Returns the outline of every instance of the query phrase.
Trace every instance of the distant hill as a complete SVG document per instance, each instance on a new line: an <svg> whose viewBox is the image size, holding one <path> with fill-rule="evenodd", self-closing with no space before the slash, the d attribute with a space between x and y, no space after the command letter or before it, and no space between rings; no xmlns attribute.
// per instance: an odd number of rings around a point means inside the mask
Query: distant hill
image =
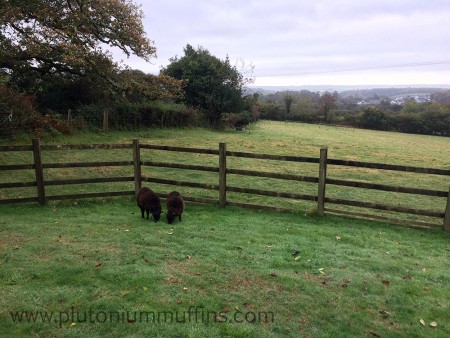
<svg viewBox="0 0 450 338"><path fill-rule="evenodd" d="M375 94L382 96L388 96L405 95L419 93L424 93L429 94L446 91L450 89L450 84L444 84L440 85L398 85L394 86L390 85L320 85L298 86L250 86L245 88L245 92L249 94L257 92L264 94L268 94L283 91L296 91L307 90L313 92L323 92L327 91L332 92L336 91L343 96L349 96L351 95L356 96L356 94L361 95L362 99L366 95L369 97Z"/></svg>
<svg viewBox="0 0 450 338"><path fill-rule="evenodd" d="M449 90L445 88L411 87L406 88L380 88L366 89L350 90L339 92L340 96L345 97L352 96L356 98L362 98L362 99L375 96L382 97L389 97L391 98L399 96L418 95L426 95L431 96L432 94L439 93L447 92Z"/></svg>

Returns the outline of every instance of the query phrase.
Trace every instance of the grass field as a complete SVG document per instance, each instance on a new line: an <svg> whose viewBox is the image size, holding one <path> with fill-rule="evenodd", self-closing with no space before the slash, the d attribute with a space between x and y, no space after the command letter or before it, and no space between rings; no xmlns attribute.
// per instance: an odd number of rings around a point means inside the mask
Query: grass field
<svg viewBox="0 0 450 338"><path fill-rule="evenodd" d="M406 229L368 221L356 221L330 216L323 218L292 214L281 214L232 208L220 209L214 206L187 206L183 221L170 226L164 221L156 223L141 219L140 212L131 199L118 198L107 201L85 201L58 203L40 207L36 205L0 206L1 221L0 242L0 336L5 337L91 337L95 336L130 337L323 337L375 336L388 337L449 337L450 325L448 320L450 291L449 258L449 235L437 230Z"/></svg>
<svg viewBox="0 0 450 338"><path fill-rule="evenodd" d="M219 142L226 142L228 150L262 153L319 157L320 146L329 146L329 158L365 161L425 167L450 169L449 151L450 147L450 138L416 135L294 123L261 121L245 132L227 131L214 131L202 129L157 129L133 132L87 133L42 140L42 144L57 143L131 143L132 138L139 138L141 143L158 144L217 149ZM406 173L329 165L327 177L398 186L448 191L450 178L445 176ZM401 206L443 212L446 203L445 198L432 198L423 196L327 185L327 197L339 198ZM318 165L312 164L236 158L229 157L228 168L235 168L286 173L318 177ZM317 184L233 175L228 175L227 181L229 185L260 189L317 195ZM43 162L132 160L131 150L95 150L89 151L43 151ZM133 175L132 167L103 167L95 168L50 169L45 171L45 179L54 179ZM142 150L142 160L163 161L218 166L218 156L147 150ZM173 169L143 167L143 175L148 176L214 184L218 183L217 174ZM314 203L234 193L228 193L229 200L286 207L297 211L310 212L314 210ZM114 183L116 184L74 185L62 187L52 186L47 188L47 195L66 193L75 193L122 190L133 190L133 183ZM34 181L34 173L31 169L14 173L0 171L0 182ZM32 163L32 152L2 153L0 163L5 164ZM336 209L374 213L392 217L426 221L439 224L441 220L415 216L373 211L348 207L332 206ZM36 188L0 189L0 198L36 196ZM178 188L182 194L197 197L217 198L217 192L191 188ZM156 191L170 192L171 187L157 184L151 184ZM21 138L13 144L30 144L30 139Z"/></svg>
<svg viewBox="0 0 450 338"><path fill-rule="evenodd" d="M291 208L293 213L273 213L229 207L188 205L182 222L170 226L164 221L157 223L140 219L140 212L132 198L121 198L52 202L43 207L36 204L0 205L0 337L90 337L94 336L219 337L336 337L361 336L448 337L450 333L449 313L450 301L450 235L438 229L409 229L382 223L329 216L313 217L314 203L230 193L228 199ZM132 132L86 133L41 140L43 144L62 143L129 143L135 137L142 143L218 149L218 142L226 142L228 150L318 157L320 146L329 146L329 158L335 158L449 169L450 138L436 137L287 123L261 121L246 132L195 129L158 129ZM329 166L328 177L420 188L447 190L450 183L449 177ZM326 187L328 196L387 203L440 211L444 211L445 199L330 186ZM90 151L43 151L43 162L107 161L132 159L131 150L94 150ZM318 165L229 158L227 167L317 176ZM317 194L317 184L228 175L228 184L271 190ZM133 167L45 169L45 179L57 179L133 175ZM142 150L142 160L163 161L217 166L217 156ZM217 184L217 174L144 167L143 175ZM133 190L133 182L112 184L49 186L46 195L85 192ZM33 163L30 152L0 153L0 164ZM0 172L0 182L34 181L34 171ZM35 188L0 189L0 198L36 196ZM217 198L217 192L178 187L183 195ZM155 191L170 191L174 187L152 184ZM11 144L31 144L29 137L22 137Z"/></svg>

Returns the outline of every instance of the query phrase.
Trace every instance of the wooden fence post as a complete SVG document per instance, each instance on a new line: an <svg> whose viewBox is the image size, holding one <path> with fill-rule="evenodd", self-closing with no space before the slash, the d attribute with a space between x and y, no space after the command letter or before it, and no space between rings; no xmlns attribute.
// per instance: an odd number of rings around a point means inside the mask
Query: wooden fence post
<svg viewBox="0 0 450 338"><path fill-rule="evenodd" d="M328 148L323 146L320 150L319 173L318 193L317 208L317 212L319 216L323 216L324 214L325 197L326 183L327 160L327 152Z"/></svg>
<svg viewBox="0 0 450 338"><path fill-rule="evenodd" d="M34 165L36 181L37 186L38 200L39 204L44 205L45 205L45 188L43 175L43 171L41 154L41 150L40 143L39 139L33 139L32 141L32 145L34 161Z"/></svg>
<svg viewBox="0 0 450 338"><path fill-rule="evenodd" d="M134 173L135 193L136 198L138 196L137 195L142 186L141 165L140 154L140 150L139 139L133 139L133 153Z"/></svg>
<svg viewBox="0 0 450 338"><path fill-rule="evenodd" d="M220 144L219 142L219 206L221 207L225 207L226 205L226 143L221 142Z"/></svg>
<svg viewBox="0 0 450 338"><path fill-rule="evenodd" d="M107 132L108 131L109 121L109 115L108 110L105 109L103 112L103 132Z"/></svg>
<svg viewBox="0 0 450 338"><path fill-rule="evenodd" d="M450 186L449 188L449 193L448 193L446 206L444 219L443 226L443 230L446 232L450 232Z"/></svg>

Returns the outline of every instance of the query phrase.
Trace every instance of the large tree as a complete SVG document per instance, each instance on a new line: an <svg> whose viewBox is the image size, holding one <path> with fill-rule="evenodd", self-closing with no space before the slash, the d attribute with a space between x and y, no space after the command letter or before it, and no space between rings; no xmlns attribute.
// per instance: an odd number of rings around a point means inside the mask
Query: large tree
<svg viewBox="0 0 450 338"><path fill-rule="evenodd" d="M246 80L236 67L231 65L228 56L224 61L210 54L210 52L202 47L194 48L188 44L184 49L184 56L180 58L176 57L170 59L171 63L163 70L164 74L186 82L184 99L187 104L202 110L206 113L209 121L215 127L220 126L222 113L232 113L239 112L243 109L244 103L242 95L242 90Z"/></svg>
<svg viewBox="0 0 450 338"><path fill-rule="evenodd" d="M120 87L120 79L117 75L118 65L113 62L109 48L117 48L127 55L134 54L148 61L155 56L156 50L152 42L147 38L142 25L143 12L130 0L0 0L0 67L5 74L20 83L34 78L38 82L47 77L61 79L76 78L95 75L105 80L113 87Z"/></svg>
<svg viewBox="0 0 450 338"><path fill-rule="evenodd" d="M324 92L320 97L319 104L320 102L320 107L324 117L325 123L329 122L330 116L329 117L330 112L335 106L338 97L338 93L336 91L332 94L328 92Z"/></svg>

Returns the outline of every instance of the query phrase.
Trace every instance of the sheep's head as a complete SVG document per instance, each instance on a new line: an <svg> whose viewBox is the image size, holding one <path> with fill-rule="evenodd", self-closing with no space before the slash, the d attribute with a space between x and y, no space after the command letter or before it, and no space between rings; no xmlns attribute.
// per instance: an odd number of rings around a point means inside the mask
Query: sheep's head
<svg viewBox="0 0 450 338"><path fill-rule="evenodd" d="M168 223L171 224L172 224L176 216L177 215L173 212L168 211L166 216L167 218Z"/></svg>
<svg viewBox="0 0 450 338"><path fill-rule="evenodd" d="M152 214L155 221L156 222L160 220L161 216L161 211L159 210L155 211Z"/></svg>

